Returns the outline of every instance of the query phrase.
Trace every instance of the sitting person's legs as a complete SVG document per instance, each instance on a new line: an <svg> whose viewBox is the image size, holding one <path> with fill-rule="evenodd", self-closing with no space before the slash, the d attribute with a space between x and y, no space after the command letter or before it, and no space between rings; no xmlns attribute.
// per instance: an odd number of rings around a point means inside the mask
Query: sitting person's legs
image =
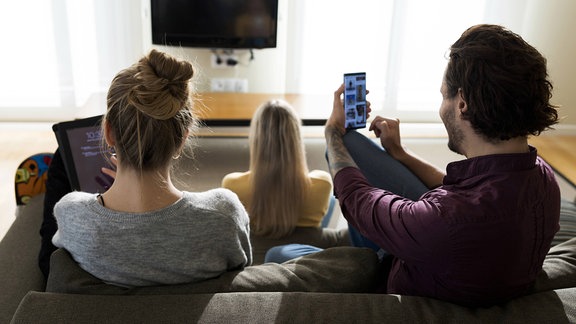
<svg viewBox="0 0 576 324"><path fill-rule="evenodd" d="M61 154L60 149L57 149L54 154L48 170L48 175L46 183L46 192L44 198L43 221L40 229L41 241L41 245L38 258L39 267L46 278L48 277L51 254L57 249L52 243L52 238L57 230L57 225L56 220L53 215L53 209L55 204L66 194L72 191Z"/></svg>
<svg viewBox="0 0 576 324"><path fill-rule="evenodd" d="M298 244L288 244L274 247L268 250L265 256L264 262L266 263L270 262L277 263L282 263L296 258L302 256L318 252L324 250L310 245Z"/></svg>
<svg viewBox="0 0 576 324"><path fill-rule="evenodd" d="M366 247L378 252L380 249L380 247L362 235L355 227L348 225L348 229L350 240L351 245L357 247Z"/></svg>
<svg viewBox="0 0 576 324"><path fill-rule="evenodd" d="M413 200L417 200L425 193L429 190L419 178L400 162L392 157L377 143L371 139L355 131L349 131L343 137L344 143L349 153L358 167L370 183L374 186L394 193Z"/></svg>
<svg viewBox="0 0 576 324"><path fill-rule="evenodd" d="M332 215L334 210L334 207L336 203L336 200L334 196L333 195L331 197L330 196L329 207L326 213L321 222L321 227L323 228L327 228L331 220Z"/></svg>

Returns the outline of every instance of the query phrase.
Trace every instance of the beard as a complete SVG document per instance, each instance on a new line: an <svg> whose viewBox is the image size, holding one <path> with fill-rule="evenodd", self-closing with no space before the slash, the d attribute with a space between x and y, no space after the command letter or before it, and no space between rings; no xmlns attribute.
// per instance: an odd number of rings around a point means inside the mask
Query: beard
<svg viewBox="0 0 576 324"><path fill-rule="evenodd" d="M461 146L464 139L464 135L461 129L457 126L455 110L453 109L448 109L441 117L447 131L448 137L448 148L453 152L458 154L463 155L463 152Z"/></svg>

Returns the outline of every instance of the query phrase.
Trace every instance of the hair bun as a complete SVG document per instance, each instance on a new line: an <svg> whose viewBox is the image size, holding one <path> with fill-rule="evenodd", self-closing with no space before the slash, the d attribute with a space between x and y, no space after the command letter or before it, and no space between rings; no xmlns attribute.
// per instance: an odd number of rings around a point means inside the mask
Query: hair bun
<svg viewBox="0 0 576 324"><path fill-rule="evenodd" d="M148 55L140 60L137 65L137 71L135 78L139 79L140 84L132 89L129 98L132 105L145 114L156 119L165 120L173 117L182 109L190 105L187 104L190 98L189 82L193 75L194 71L192 64L186 61L178 60L163 53L153 49Z"/></svg>

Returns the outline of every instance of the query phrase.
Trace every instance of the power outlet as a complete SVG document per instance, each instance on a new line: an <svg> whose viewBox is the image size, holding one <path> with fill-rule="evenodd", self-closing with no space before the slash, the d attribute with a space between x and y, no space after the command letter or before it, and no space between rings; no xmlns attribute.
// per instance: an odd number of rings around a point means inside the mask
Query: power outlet
<svg viewBox="0 0 576 324"><path fill-rule="evenodd" d="M239 59L238 55L232 54L216 54L212 53L211 56L211 67L214 68L231 68L235 67L238 63Z"/></svg>
<svg viewBox="0 0 576 324"><path fill-rule="evenodd" d="M214 92L226 92L226 87L227 87L226 83L226 79L222 78L212 78L211 81L211 91Z"/></svg>
<svg viewBox="0 0 576 324"><path fill-rule="evenodd" d="M237 78L239 79L235 79L235 85L234 92L245 93L249 92L248 91L248 80L244 78Z"/></svg>
<svg viewBox="0 0 576 324"><path fill-rule="evenodd" d="M211 92L241 92L245 93L248 92L248 80L241 78L211 78Z"/></svg>

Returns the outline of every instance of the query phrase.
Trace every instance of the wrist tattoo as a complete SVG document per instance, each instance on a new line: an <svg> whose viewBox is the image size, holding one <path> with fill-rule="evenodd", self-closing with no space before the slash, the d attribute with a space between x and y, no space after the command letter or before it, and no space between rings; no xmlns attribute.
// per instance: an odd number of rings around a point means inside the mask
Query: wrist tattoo
<svg viewBox="0 0 576 324"><path fill-rule="evenodd" d="M343 136L339 130L333 127L326 129L325 133L326 137L327 145L328 165L332 176L335 176L337 172L344 168L349 167L358 167L350 155L344 144L342 137Z"/></svg>

